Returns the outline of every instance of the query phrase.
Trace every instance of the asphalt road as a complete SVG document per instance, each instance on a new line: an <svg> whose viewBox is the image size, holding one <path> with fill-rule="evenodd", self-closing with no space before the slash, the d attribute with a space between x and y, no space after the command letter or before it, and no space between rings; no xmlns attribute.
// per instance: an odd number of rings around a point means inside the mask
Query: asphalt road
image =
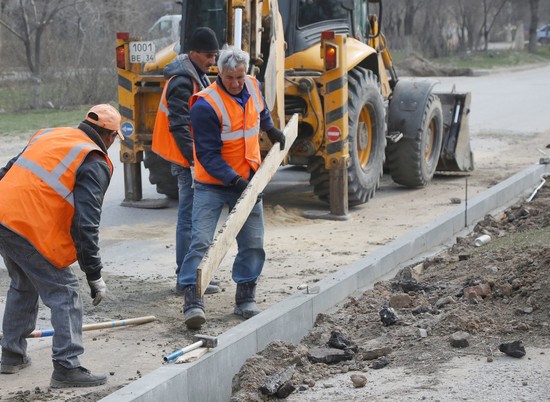
<svg viewBox="0 0 550 402"><path fill-rule="evenodd" d="M436 86L435 91L449 91L455 83L457 92L472 92L472 97L470 119L470 130L473 135L480 133L523 134L542 132L550 127L549 109L550 101L550 65L533 69L524 68L473 77L438 77L440 84Z"/></svg>

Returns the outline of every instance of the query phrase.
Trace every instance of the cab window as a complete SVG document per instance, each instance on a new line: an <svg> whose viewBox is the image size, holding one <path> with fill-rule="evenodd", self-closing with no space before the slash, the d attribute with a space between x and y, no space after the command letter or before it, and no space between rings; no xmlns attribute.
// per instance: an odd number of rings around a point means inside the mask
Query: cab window
<svg viewBox="0 0 550 402"><path fill-rule="evenodd" d="M339 20L348 18L348 12L344 9L340 3L333 0L299 0L298 17L298 26L302 27L329 20Z"/></svg>

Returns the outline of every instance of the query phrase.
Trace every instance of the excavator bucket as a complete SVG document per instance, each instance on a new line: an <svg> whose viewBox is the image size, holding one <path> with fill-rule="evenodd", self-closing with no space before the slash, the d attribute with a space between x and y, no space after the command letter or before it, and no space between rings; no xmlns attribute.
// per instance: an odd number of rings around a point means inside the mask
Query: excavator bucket
<svg viewBox="0 0 550 402"><path fill-rule="evenodd" d="M469 120L468 120L470 109L471 93L456 93L438 93L436 94L441 100L443 111L443 130L444 128L442 147L436 171L443 172L471 172L474 168L473 154L470 147L469 130Z"/></svg>

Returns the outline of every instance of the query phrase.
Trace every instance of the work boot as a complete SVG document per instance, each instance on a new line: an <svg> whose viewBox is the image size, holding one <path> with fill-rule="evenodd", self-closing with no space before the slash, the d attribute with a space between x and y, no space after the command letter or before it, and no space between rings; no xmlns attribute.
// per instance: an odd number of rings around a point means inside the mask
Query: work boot
<svg viewBox="0 0 550 402"><path fill-rule="evenodd" d="M235 298L236 302L236 306L234 309L234 314L244 317L246 319L253 317L261 312L257 306L255 300L255 296L256 282L249 282L237 284L237 288Z"/></svg>
<svg viewBox="0 0 550 402"><path fill-rule="evenodd" d="M53 362L54 370L51 377L50 387L55 388L86 387L98 386L106 383L107 379L106 375L94 375L88 370L81 366L74 368L67 368L55 360Z"/></svg>
<svg viewBox="0 0 550 402"><path fill-rule="evenodd" d="M5 374L14 374L31 364L31 358L25 355L25 356L9 351L5 349L2 349L1 363L0 368L0 373Z"/></svg>
<svg viewBox="0 0 550 402"><path fill-rule="evenodd" d="M210 280L209 285L220 287L221 283L221 280L219 278L215 277L214 277Z"/></svg>
<svg viewBox="0 0 550 402"><path fill-rule="evenodd" d="M201 327L206 321L204 310L204 300L196 295L196 285L187 286L183 289L184 293L184 321L188 329L200 329Z"/></svg>
<svg viewBox="0 0 550 402"><path fill-rule="evenodd" d="M221 283L219 279L213 278L210 282L205 291L204 294L213 294L221 292L220 283ZM176 293L180 294L184 294L184 287L182 287L177 282L176 287Z"/></svg>
<svg viewBox="0 0 550 402"><path fill-rule="evenodd" d="M221 288L218 286L212 284L212 282L211 281L205 290L204 294L213 294L221 292Z"/></svg>

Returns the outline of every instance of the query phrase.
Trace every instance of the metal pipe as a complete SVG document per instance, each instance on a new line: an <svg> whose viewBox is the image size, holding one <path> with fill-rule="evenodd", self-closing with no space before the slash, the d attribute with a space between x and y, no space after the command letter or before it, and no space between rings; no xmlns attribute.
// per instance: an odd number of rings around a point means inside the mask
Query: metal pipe
<svg viewBox="0 0 550 402"><path fill-rule="evenodd" d="M528 196L527 202L531 202L539 190L542 188L546 181L546 177L550 176L546 174L542 174L544 175L541 175L541 182L532 193L530 196L529 198Z"/></svg>
<svg viewBox="0 0 550 402"><path fill-rule="evenodd" d="M242 8L235 8L234 11L234 47L240 49L241 49L242 45L242 15L243 11Z"/></svg>

